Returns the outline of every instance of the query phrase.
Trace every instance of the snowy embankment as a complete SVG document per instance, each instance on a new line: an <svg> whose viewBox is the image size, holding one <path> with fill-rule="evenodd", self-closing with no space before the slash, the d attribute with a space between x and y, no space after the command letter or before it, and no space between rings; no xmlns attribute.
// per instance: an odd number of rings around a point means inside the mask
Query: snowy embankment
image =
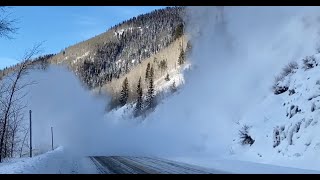
<svg viewBox="0 0 320 180"><path fill-rule="evenodd" d="M0 174L95 174L99 172L96 167L90 159L86 157L80 157L72 155L68 153L61 146L55 150L48 152L44 154L30 158L24 158L12 160L11 161L0 164Z"/></svg>
<svg viewBox="0 0 320 180"><path fill-rule="evenodd" d="M320 171L320 126L319 122L320 108L319 104L320 100L320 66L318 65L320 61L320 54L314 54L316 55L304 58L309 60L301 60L297 61L296 67L291 69L290 74L289 72L275 84L279 94L275 93L270 90L270 94L259 104L248 112L243 117L239 122L239 129L246 124L250 128L248 134L256 141L251 145L241 146L235 138L231 151L231 157L235 159L292 167L316 170Z"/></svg>

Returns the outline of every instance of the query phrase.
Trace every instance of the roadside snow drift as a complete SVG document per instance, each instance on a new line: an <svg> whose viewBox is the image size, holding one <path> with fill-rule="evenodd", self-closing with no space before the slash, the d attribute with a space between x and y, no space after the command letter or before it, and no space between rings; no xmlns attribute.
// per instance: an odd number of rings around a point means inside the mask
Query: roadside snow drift
<svg viewBox="0 0 320 180"><path fill-rule="evenodd" d="M6 163L0 164L0 174L94 174L99 173L96 167L90 159L86 157L78 157L65 151L61 146L55 150L32 158L27 158L12 160Z"/></svg>

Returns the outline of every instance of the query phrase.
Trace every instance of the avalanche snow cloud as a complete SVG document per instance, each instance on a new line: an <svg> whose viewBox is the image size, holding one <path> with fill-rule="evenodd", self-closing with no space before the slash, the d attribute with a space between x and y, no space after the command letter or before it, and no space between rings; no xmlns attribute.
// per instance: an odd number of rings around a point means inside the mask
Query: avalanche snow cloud
<svg viewBox="0 0 320 180"><path fill-rule="evenodd" d="M26 99L29 109L33 110L33 134L34 148L36 152L44 152L51 149L51 126L54 130L54 142L55 146L63 146L67 151L79 156L108 155L131 155L150 156L154 155L161 156L177 155L191 151L190 148L197 148L195 142L199 141L190 130L193 128L187 122L184 126L179 120L170 122L166 119L157 121L146 120L143 124L138 123L134 119L118 121L119 117L117 114L104 114L106 105L109 99L104 96L95 96L83 87L78 79L74 74L63 67L57 66L53 66L44 71L38 70L32 71L25 77L25 81L34 81L37 83L27 88L28 94Z"/></svg>
<svg viewBox="0 0 320 180"><path fill-rule="evenodd" d="M298 59L315 52L319 38L318 31L320 27L319 7L227 7L223 8L211 7L187 7L186 24L186 30L193 46L189 59L192 63L192 69L185 74L186 83L181 91L159 105L154 112L147 117L143 123L138 123L134 120L117 121L117 113L104 115L104 109L107 98L95 97L82 87L78 80L71 72L59 67L55 68L51 67L45 72L33 72L29 76L39 83L30 89L29 107L33 110L35 147L50 148L50 127L54 126L55 138L55 143L83 155L151 155L167 157L188 156L220 156L228 152L230 143L235 139L238 128L236 123L248 109L258 104L270 90L274 77L286 63L294 59Z"/></svg>
<svg viewBox="0 0 320 180"><path fill-rule="evenodd" d="M80 151L89 144L92 134L99 124L103 116L106 99L92 96L86 89L84 89L77 77L65 68L61 66L53 66L44 71L38 70L30 72L26 78L25 76L25 82L33 81L37 84L27 87L28 94L26 101L28 105L28 109L32 110L34 149L44 151L51 149L51 127L53 127L54 133L54 140L55 146L62 145L70 148L74 148Z"/></svg>
<svg viewBox="0 0 320 180"><path fill-rule="evenodd" d="M180 151L182 156L211 154L212 155L221 155L229 152L229 145L233 139L238 140L238 131L237 122L247 110L256 105L270 92L273 79L288 62L304 57L315 52L319 41L319 7L193 7L189 7L185 18L187 25L187 32L193 46L192 52L189 58L193 65L193 71L186 73L186 84L180 94L170 99L158 107L155 113L150 116L148 120L167 125L169 129L174 127L179 135L185 134L188 141L188 148Z"/></svg>

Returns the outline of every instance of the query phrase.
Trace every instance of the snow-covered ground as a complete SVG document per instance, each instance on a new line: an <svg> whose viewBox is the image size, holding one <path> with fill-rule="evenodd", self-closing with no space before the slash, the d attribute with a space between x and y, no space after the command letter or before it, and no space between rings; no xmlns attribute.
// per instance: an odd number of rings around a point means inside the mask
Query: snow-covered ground
<svg viewBox="0 0 320 180"><path fill-rule="evenodd" d="M209 157L199 158L194 158L188 157L190 158L172 158L172 160L178 161L205 167L230 173L235 174L319 174L320 172L320 171L317 171L305 169L294 168L283 166L279 166L275 165L258 163L252 162L235 160L219 159L213 159Z"/></svg>
<svg viewBox="0 0 320 180"><path fill-rule="evenodd" d="M147 173L178 173L176 174L185 173L214 173L223 174L228 173L245 174L250 173L261 174L259 173L268 174L284 174L288 173L293 174L319 174L320 171L316 171L278 166L241 161L233 160L211 159L207 157L205 158L171 158L172 161L164 159L160 159L155 157L150 158L144 157L116 157L125 160L121 166L117 165L110 167L99 167L102 166L99 162L93 162L89 157L77 157L68 153L61 147L60 147L55 150L32 158L13 159L0 165L0 174L89 174L110 173L114 173L102 169L107 168L111 168L116 170L120 173L140 173L143 169ZM135 168L138 168L137 171L131 167L133 164ZM138 162L139 166L135 166ZM109 158L105 158L106 161Z"/></svg>
<svg viewBox="0 0 320 180"><path fill-rule="evenodd" d="M76 156L65 151L63 147L59 147L53 151L48 152L41 155L30 158L13 159L8 162L2 163L0 165L0 174L95 174L99 172L94 164L90 159L86 157Z"/></svg>
<svg viewBox="0 0 320 180"><path fill-rule="evenodd" d="M292 73L290 73L278 82L278 87L287 87L288 90L280 94L276 95L270 89L270 94L263 99L263 101L244 115L239 122L239 129L244 125L250 126L249 134L255 141L252 145L243 146L239 144L238 138L235 138L232 148L231 157L236 159L266 163L292 167L304 168L316 170L320 170L320 128L319 121L320 81L320 66L316 65L320 62L320 54L315 54L314 67L306 70L304 68L303 60L297 60L298 65L298 69L293 69ZM234 137L240 136L235 133Z"/></svg>
<svg viewBox="0 0 320 180"><path fill-rule="evenodd" d="M185 81L183 74L186 73L184 72L190 69L192 63L188 62L187 63L177 69L173 68L168 72L163 74L163 76L158 79L154 81L155 87L156 92L160 92L165 91L163 92L169 91L172 86L174 82L176 86L177 87L182 85L186 82ZM169 74L169 76L170 80L168 81L165 80L167 74Z"/></svg>

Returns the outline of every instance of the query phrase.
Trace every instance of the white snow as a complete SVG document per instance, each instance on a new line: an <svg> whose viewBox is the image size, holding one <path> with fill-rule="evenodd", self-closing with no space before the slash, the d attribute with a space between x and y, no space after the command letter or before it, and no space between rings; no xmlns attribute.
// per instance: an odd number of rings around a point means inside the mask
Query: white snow
<svg viewBox="0 0 320 180"><path fill-rule="evenodd" d="M179 157L181 158L172 158L172 160L178 161L205 167L230 173L241 174L319 174L320 172L320 171L315 171L306 169L292 168L267 164L257 163L252 162L235 160L217 159L207 157L203 158L193 158L187 157L183 158Z"/></svg>
<svg viewBox="0 0 320 180"><path fill-rule="evenodd" d="M128 31L132 33L133 30L138 29L140 32L141 34L143 32L143 28L141 27L128 27L130 28L125 28L118 30L114 32L114 36L118 37L118 38L122 36L123 34L123 33Z"/></svg>
<svg viewBox="0 0 320 180"><path fill-rule="evenodd" d="M53 151L48 152L44 154L30 158L26 158L18 159L5 163L0 164L0 174L95 174L99 173L96 167L90 159L86 157L77 156L73 154L66 152L63 147L59 147Z"/></svg>
<svg viewBox="0 0 320 180"><path fill-rule="evenodd" d="M186 68L190 66L190 64L185 64L184 66L180 68L180 67L176 69L171 69L170 71L166 72L163 73L163 76L158 79L154 81L155 87L156 92L160 92L165 91L163 92L170 90L170 88L175 82L176 87L178 87L185 83L183 73ZM170 80L168 81L165 80L167 74L169 74L169 76Z"/></svg>
<svg viewBox="0 0 320 180"><path fill-rule="evenodd" d="M320 127L318 122L320 113L318 108L320 99L320 85L317 83L320 78L320 68L319 66L306 70L302 68L302 59L298 59L299 69L285 77L282 81L286 83L278 83L287 85L290 88L285 92L276 96L270 89L269 95L264 98L262 102L255 107L249 110L239 121L239 130L243 124L251 126L250 134L256 142L251 146L242 147L238 142L237 138L232 147L233 151L233 158L258 162L281 165L291 167L307 168L309 169L320 170L320 156L318 155L320 151ZM315 57L319 63L320 58L320 54L316 54ZM293 90L296 92L290 95L289 90ZM273 134L277 131L279 135ZM275 144L274 140L280 142Z"/></svg>
<svg viewBox="0 0 320 180"><path fill-rule="evenodd" d="M76 59L72 61L72 63L76 63L78 60L83 58L89 55L89 51L85 52L83 55L76 57Z"/></svg>

